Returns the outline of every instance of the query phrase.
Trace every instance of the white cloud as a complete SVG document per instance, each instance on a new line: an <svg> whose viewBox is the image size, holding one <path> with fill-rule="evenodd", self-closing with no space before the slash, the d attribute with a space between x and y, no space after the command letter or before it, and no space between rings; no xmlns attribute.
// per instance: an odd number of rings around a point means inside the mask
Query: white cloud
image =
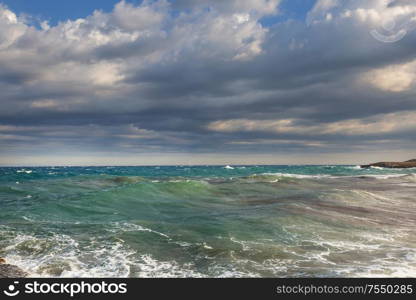
<svg viewBox="0 0 416 300"><path fill-rule="evenodd" d="M144 4L137 7L129 3L126 3L124 0L115 5L115 6L111 19L116 25L125 30L132 31L138 31L149 30L153 31L157 28L161 27L162 23L167 17L167 13L168 3L165 1L160 1L153 3L149 1L144 1Z"/></svg>
<svg viewBox="0 0 416 300"><path fill-rule="evenodd" d="M0 4L0 50L8 48L10 46L17 40L22 36L27 28L25 24L19 22L17 16L11 11Z"/></svg>
<svg viewBox="0 0 416 300"><path fill-rule="evenodd" d="M105 86L110 86L115 84L123 79L123 77L121 74L120 66L114 63L101 62L92 66L88 71L91 79L94 84Z"/></svg>
<svg viewBox="0 0 416 300"><path fill-rule="evenodd" d="M407 91L414 87L416 79L416 61L412 61L412 62L404 64L395 65L391 65L382 68L369 71L363 74L362 80L369 83L379 89L390 92L402 92Z"/></svg>
<svg viewBox="0 0 416 300"><path fill-rule="evenodd" d="M49 99L44 99L46 100L39 100L32 102L31 106L35 108L54 108L59 106L59 104L57 101Z"/></svg>
<svg viewBox="0 0 416 300"><path fill-rule="evenodd" d="M214 122L208 125L208 129L213 131L233 133L234 132L267 132L285 134L312 135L318 136L321 135L330 135L334 134L339 135L374 135L398 132L416 128L416 112L408 112L404 113L395 113L361 119L354 119L316 125L302 125L301 120L292 119L270 120L255 120L239 119L219 121Z"/></svg>
<svg viewBox="0 0 416 300"><path fill-rule="evenodd" d="M197 8L205 8L209 7L219 13L224 14L244 13L248 13L252 15L261 16L269 15L274 14L278 12L278 7L281 1L282 0L226 0L228 1L220 0L213 0L209 1L203 0L177 0L170 3L176 8L182 9Z"/></svg>
<svg viewBox="0 0 416 300"><path fill-rule="evenodd" d="M311 12L311 13L322 12L322 11L325 12L339 5L339 1L337 0L318 0L315 4Z"/></svg>
<svg viewBox="0 0 416 300"><path fill-rule="evenodd" d="M310 24L326 21L331 21L336 23L340 22L344 19L349 19L349 22L363 23L370 28L375 28L382 29L388 22L398 27L391 29L397 31L404 28L414 28L415 22L411 19L416 16L416 2L405 2L389 0L369 0L365 1L355 0L340 1L336 0L318 0L308 16L308 20Z"/></svg>

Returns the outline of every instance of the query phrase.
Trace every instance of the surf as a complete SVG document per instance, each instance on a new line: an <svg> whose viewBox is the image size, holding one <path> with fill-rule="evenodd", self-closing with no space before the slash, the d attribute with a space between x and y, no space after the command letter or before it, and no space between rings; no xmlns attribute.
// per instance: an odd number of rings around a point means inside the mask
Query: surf
<svg viewBox="0 0 416 300"><path fill-rule="evenodd" d="M35 277L282 277L311 276L410 276L416 261L412 254L416 244L414 236L416 207L414 201L416 177L412 170L360 169L353 166L240 166L230 169L223 166L159 166L155 167L61 167L31 168L32 172L16 172L24 168L0 168L0 255ZM408 273L400 266L408 266Z"/></svg>

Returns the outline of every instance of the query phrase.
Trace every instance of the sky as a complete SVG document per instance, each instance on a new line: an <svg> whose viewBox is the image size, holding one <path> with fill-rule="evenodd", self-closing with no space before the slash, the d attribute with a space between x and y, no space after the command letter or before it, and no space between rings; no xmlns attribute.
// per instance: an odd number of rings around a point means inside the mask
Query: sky
<svg viewBox="0 0 416 300"><path fill-rule="evenodd" d="M159 165L192 164L357 164L385 160L403 160L416 158L416 3L410 0L211 0L98 1L0 0L0 165Z"/></svg>

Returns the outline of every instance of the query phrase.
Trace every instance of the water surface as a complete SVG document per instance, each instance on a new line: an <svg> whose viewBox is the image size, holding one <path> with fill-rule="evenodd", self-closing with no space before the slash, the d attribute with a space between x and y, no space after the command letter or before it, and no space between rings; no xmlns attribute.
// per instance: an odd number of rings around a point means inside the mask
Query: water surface
<svg viewBox="0 0 416 300"><path fill-rule="evenodd" d="M353 166L162 166L158 167L84 167L0 168L0 256L30 272L31 276L53 277L313 277L416 276L416 170L363 169Z"/></svg>

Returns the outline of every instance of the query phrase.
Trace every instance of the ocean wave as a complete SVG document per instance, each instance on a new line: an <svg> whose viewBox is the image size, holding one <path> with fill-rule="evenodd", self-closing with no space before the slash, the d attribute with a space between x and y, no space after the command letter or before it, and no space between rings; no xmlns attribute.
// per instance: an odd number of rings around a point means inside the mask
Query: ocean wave
<svg viewBox="0 0 416 300"><path fill-rule="evenodd" d="M348 166L249 167L232 171L218 167L190 167L190 172L167 167L143 169L90 170L91 174L80 174L68 167L69 177L50 176L37 167L31 176L16 173L17 167L8 171L0 185L1 208L0 243L0 256L27 271L34 277L282 277L340 276L357 277L368 275L375 276L408 276L414 273L416 258L414 254L415 205L414 198L416 174L402 170L355 170ZM22 183L16 186L16 179Z"/></svg>
<svg viewBox="0 0 416 300"><path fill-rule="evenodd" d="M29 273L29 277L61 277L65 278L80 277L96 277L100 278L111 277L204 277L204 275L195 271L189 264L181 265L174 261L161 261L156 259L150 254L139 254L128 246L121 240L109 243L97 240L93 238L89 239L88 243L77 241L68 235L56 234L46 238L28 234L19 234L8 241L9 245L3 248L2 254L8 262L21 268ZM124 225L124 230L147 230L139 226Z"/></svg>
<svg viewBox="0 0 416 300"><path fill-rule="evenodd" d="M355 165L357 166L352 166L346 167L347 169L356 170L363 170L363 168L359 165Z"/></svg>
<svg viewBox="0 0 416 300"><path fill-rule="evenodd" d="M265 173L265 174L278 176L285 177L290 177L302 179L309 178L328 178L332 176L324 174L308 175L300 174L282 173Z"/></svg>
<svg viewBox="0 0 416 300"><path fill-rule="evenodd" d="M21 170L17 170L16 173L23 173L30 174L34 172L32 170L20 169Z"/></svg>
<svg viewBox="0 0 416 300"><path fill-rule="evenodd" d="M279 178L285 178L304 179L320 179L329 178L333 177L333 176L325 174L307 175L305 174L300 174L284 173L264 173L259 176L273 176Z"/></svg>
<svg viewBox="0 0 416 300"><path fill-rule="evenodd" d="M274 176L278 178L284 178L307 179L337 179L356 178L363 179L367 178L380 179L405 178L413 178L414 174L408 174L404 173L398 174L397 173L393 174L373 174L351 175L331 175L325 174L307 175L301 174L279 173L265 173L258 176ZM253 175L254 178L259 175Z"/></svg>
<svg viewBox="0 0 416 300"><path fill-rule="evenodd" d="M384 180L388 179L399 178L403 178L409 175L410 174L365 174L361 175L357 175L341 176L332 176L332 178L357 178L366 179L364 178L373 179L384 179Z"/></svg>
<svg viewBox="0 0 416 300"><path fill-rule="evenodd" d="M398 234L394 232L384 234L352 231L350 239L334 239L333 233L325 236L313 226L307 230L303 228L291 244L274 239L245 239L229 236L221 245L228 241L236 245L223 254L230 258L228 262L217 258L220 252L212 245L208 246L205 242L198 244L200 248L193 258L202 257L203 249L214 255L206 258L209 264L202 268L196 265L198 259L179 262L171 257L162 258L152 253L140 253L121 239L110 241L94 238L83 240L77 240L69 235L55 234L45 237L28 234L18 234L8 240L9 245L0 252L8 262L18 266L29 273L31 277L61 277L65 278L78 277L133 277L150 278L154 277L171 278L222 277L226 278L249 277L292 277L319 276L362 277L414 277L416 273L416 257L413 249L396 245L397 236L407 240L408 233ZM147 231L147 228L134 224L114 223L112 227L130 231ZM193 243L183 241L179 246L195 250ZM1 232L14 235L12 228L0 227ZM294 228L288 228L295 237ZM312 236L306 237L312 231Z"/></svg>
<svg viewBox="0 0 416 300"><path fill-rule="evenodd" d="M400 278L412 278L416 277L416 255L413 248L401 248L392 250L395 252L401 252L402 259L398 262L396 257L392 254L388 254L384 257L378 258L373 259L371 264L365 265L358 268L353 266L346 267L343 269L338 271L337 274L342 277L369 278L383 278L387 277Z"/></svg>
<svg viewBox="0 0 416 300"><path fill-rule="evenodd" d="M165 278L198 278L207 277L206 275L199 272L194 269L192 263L184 264L180 264L175 261L164 261L156 259L149 254L145 254L140 256L138 260L135 263L137 270L134 277L147 278L156 278L160 277Z"/></svg>
<svg viewBox="0 0 416 300"><path fill-rule="evenodd" d="M156 234L165 238L169 238L169 236L165 234L158 231L147 228L137 224L125 222L115 222L108 224L109 228L106 228L107 231L115 233L120 232L130 232L139 231L150 232Z"/></svg>

